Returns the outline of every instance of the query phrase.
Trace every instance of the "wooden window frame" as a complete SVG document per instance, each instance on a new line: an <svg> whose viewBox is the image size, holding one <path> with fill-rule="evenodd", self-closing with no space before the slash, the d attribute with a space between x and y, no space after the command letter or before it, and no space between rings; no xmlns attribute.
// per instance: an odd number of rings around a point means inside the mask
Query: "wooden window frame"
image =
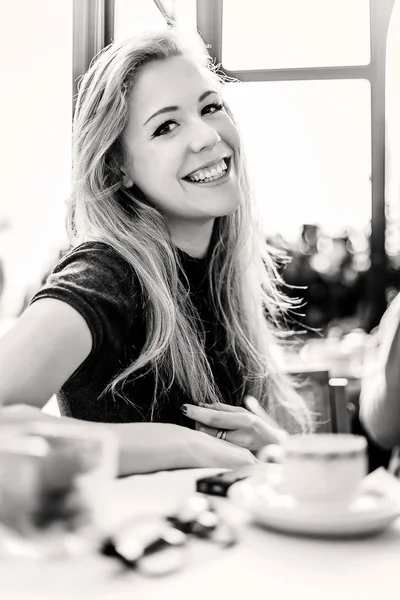
<svg viewBox="0 0 400 600"><path fill-rule="evenodd" d="M105 47L112 42L114 33L115 0L73 0L73 106L75 103L79 78L87 71L93 58Z"/></svg>

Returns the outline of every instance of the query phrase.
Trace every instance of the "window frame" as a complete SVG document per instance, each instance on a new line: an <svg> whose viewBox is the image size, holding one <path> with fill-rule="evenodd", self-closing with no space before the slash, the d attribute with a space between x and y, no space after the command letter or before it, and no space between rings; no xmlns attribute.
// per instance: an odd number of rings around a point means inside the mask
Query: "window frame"
<svg viewBox="0 0 400 600"><path fill-rule="evenodd" d="M209 53L215 61L228 76L244 81L283 81L353 79L366 79L370 82L371 98L371 222L370 253L371 267L368 274L367 301L369 309L368 328L371 329L377 325L387 305L386 296L386 289L388 282L388 260L385 250L385 230L386 226L385 213L385 82L386 41L390 19L395 0L370 0L370 41L371 59L369 64L357 66L319 67L284 69L240 70L235 71L224 69L222 58L223 0L197 0L197 26L205 42L211 46Z"/></svg>
<svg viewBox="0 0 400 600"><path fill-rule="evenodd" d="M73 108L75 108L75 102L78 89L78 83L79 79L88 69L93 58L105 47L113 41L114 29L115 0L73 0Z"/></svg>

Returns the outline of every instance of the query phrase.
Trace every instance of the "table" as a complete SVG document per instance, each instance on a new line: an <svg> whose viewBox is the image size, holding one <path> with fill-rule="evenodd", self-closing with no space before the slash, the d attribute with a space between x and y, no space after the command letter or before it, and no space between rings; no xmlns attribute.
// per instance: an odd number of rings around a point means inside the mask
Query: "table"
<svg viewBox="0 0 400 600"><path fill-rule="evenodd" d="M121 573L120 568L113 560L101 557L88 557L45 564L13 560L0 562L0 597L9 600L87 599L106 600L135 599L214 600L222 598L229 600L244 599L250 596L280 600L299 598L331 600L394 598L399 596L400 580L398 575L400 560L400 518L393 529L377 537L361 540L322 540L298 538L271 532L244 521L240 526L240 544L230 549L218 549L209 543L194 540L189 548L192 560L185 569L168 577L148 579L134 572ZM174 511L194 490L196 479L219 470L197 469L133 476L112 482L110 492L110 520L116 523L133 514L166 514ZM239 512L227 499L219 499L219 506L237 517Z"/></svg>

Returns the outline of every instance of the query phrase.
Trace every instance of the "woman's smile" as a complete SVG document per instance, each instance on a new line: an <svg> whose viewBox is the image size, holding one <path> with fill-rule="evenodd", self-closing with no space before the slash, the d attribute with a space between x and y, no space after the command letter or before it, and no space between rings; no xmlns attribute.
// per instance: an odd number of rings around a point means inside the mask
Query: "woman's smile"
<svg viewBox="0 0 400 600"><path fill-rule="evenodd" d="M203 187L211 187L224 184L230 179L232 161L230 157L226 157L209 166L198 169L182 179L192 185L197 185Z"/></svg>

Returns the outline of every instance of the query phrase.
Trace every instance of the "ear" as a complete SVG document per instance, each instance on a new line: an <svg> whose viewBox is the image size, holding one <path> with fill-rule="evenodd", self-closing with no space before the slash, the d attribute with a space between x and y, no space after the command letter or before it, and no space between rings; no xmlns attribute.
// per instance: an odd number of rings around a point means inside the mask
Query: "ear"
<svg viewBox="0 0 400 600"><path fill-rule="evenodd" d="M123 175L123 183L124 187L128 189L132 187L134 182L131 176L127 171L126 168L121 166L120 169Z"/></svg>

